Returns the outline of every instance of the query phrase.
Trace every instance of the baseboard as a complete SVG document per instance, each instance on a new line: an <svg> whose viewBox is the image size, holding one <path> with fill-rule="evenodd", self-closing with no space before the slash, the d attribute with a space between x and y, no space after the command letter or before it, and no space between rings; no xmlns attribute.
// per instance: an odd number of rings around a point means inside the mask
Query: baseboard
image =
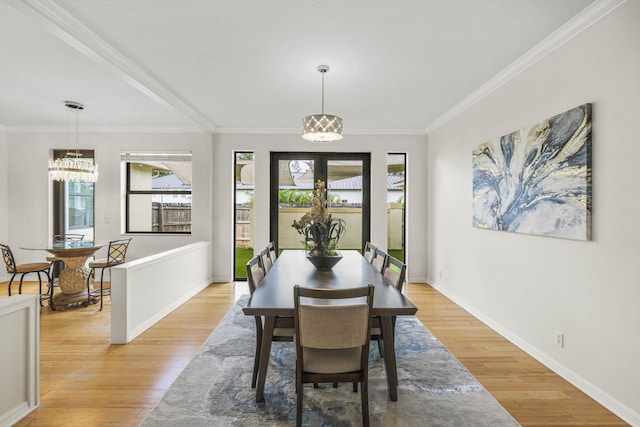
<svg viewBox="0 0 640 427"><path fill-rule="evenodd" d="M621 402L614 398L609 394L545 353L540 350L508 329L493 321L491 318L467 303L455 294L438 285L435 280L428 279L426 282L436 290L465 310L509 341L563 378L570 383L595 400L620 418L634 426L640 426L640 414Z"/></svg>

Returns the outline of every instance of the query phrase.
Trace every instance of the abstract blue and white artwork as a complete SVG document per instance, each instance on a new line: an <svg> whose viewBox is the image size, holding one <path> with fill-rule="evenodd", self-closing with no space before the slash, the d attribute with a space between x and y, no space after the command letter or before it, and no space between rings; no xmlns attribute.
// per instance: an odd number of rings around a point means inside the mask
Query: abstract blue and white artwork
<svg viewBox="0 0 640 427"><path fill-rule="evenodd" d="M473 152L473 227L580 240L591 240L591 104L584 104L530 126L484 143Z"/></svg>

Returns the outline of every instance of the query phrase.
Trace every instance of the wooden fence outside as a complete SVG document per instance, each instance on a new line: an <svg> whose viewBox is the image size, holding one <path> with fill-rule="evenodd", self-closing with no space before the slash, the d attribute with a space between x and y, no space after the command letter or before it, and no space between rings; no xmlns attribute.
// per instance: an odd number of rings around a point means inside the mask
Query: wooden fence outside
<svg viewBox="0 0 640 427"><path fill-rule="evenodd" d="M152 202L152 230L155 232L191 232L191 203L166 203Z"/></svg>

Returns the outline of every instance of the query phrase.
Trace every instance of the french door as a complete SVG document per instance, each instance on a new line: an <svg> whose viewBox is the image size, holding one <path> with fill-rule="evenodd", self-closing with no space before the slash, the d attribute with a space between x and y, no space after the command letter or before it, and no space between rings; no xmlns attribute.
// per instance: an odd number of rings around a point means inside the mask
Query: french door
<svg viewBox="0 0 640 427"><path fill-rule="evenodd" d="M362 250L365 241L370 240L370 153L272 152L270 162L270 240L275 241L279 250L303 248L302 237L292 226L294 220L298 220L310 209L313 198L312 191L317 180L321 180L327 183L327 193L328 208L333 217L342 218L346 224L346 231L340 241L339 249L351 249Z"/></svg>

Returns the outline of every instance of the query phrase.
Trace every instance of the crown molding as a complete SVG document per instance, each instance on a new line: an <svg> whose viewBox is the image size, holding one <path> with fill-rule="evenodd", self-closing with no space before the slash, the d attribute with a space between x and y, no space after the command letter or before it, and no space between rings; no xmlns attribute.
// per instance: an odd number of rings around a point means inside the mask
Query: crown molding
<svg viewBox="0 0 640 427"><path fill-rule="evenodd" d="M285 134L283 135L297 134L301 135L301 128L230 128L218 127L215 133L218 134ZM426 134L424 129L351 129L343 131L343 135L424 135Z"/></svg>
<svg viewBox="0 0 640 427"><path fill-rule="evenodd" d="M52 0L7 0L10 4L38 22L47 30L67 44L89 58L108 67L126 82L150 98L161 104L174 108L184 114L200 126L203 130L212 132L216 130L216 125L201 113L181 99L167 87L145 71L133 61L119 52L106 41L89 29Z"/></svg>
<svg viewBox="0 0 640 427"><path fill-rule="evenodd" d="M92 133L111 134L183 134L206 133L210 133L210 131L204 130L199 126L189 127L126 127L122 126L110 127L103 126L89 127L85 127L77 134L88 134ZM63 127L55 126L28 126L22 127L16 126L14 127L4 127L5 133L21 134L32 133L68 133L68 129ZM4 128L0 127L0 133Z"/></svg>
<svg viewBox="0 0 640 427"><path fill-rule="evenodd" d="M435 130L456 117L501 87L527 69L557 49L595 23L626 2L628 0L596 0L564 25L544 39L530 50L485 83L444 114L426 126L425 130L427 134Z"/></svg>

